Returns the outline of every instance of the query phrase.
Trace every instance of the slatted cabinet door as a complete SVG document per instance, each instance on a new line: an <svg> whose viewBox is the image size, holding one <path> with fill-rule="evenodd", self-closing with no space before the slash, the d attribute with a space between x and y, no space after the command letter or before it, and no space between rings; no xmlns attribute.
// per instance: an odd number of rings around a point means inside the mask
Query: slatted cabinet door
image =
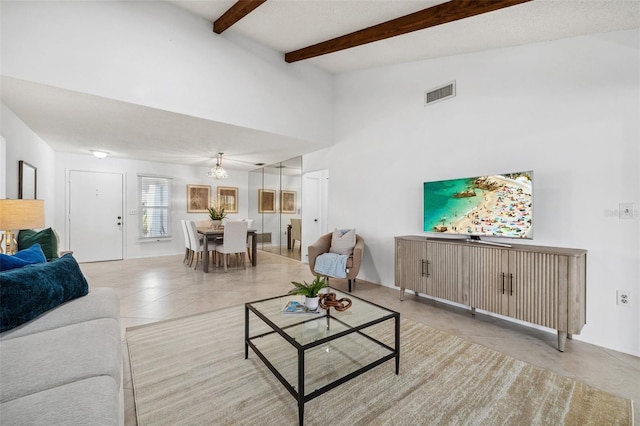
<svg viewBox="0 0 640 426"><path fill-rule="evenodd" d="M469 271L471 294L471 301L470 306L474 309L479 309L504 315L508 315L508 289L507 285L508 261L508 251L496 248L478 247L469 247Z"/></svg>
<svg viewBox="0 0 640 426"><path fill-rule="evenodd" d="M558 302L560 293L559 282L559 257L565 257L552 254L520 251L510 251L509 278L509 303L508 316L525 321L558 330ZM566 295L566 289L562 292Z"/></svg>
<svg viewBox="0 0 640 426"><path fill-rule="evenodd" d="M463 267L463 255L462 251L467 248L457 244L452 244L428 241L427 244L427 286L428 294L435 297L463 304L469 304L468 297L469 290L468 280L464 280Z"/></svg>
<svg viewBox="0 0 640 426"><path fill-rule="evenodd" d="M427 266L426 262L427 254L427 245L424 239L395 239L395 285L401 288L401 300L403 300L405 289L408 289L418 293L427 294Z"/></svg>
<svg viewBox="0 0 640 426"><path fill-rule="evenodd" d="M471 307L496 313L558 330L558 303L559 295L558 256L553 254L510 250L497 248L471 247L470 277L473 294Z"/></svg>

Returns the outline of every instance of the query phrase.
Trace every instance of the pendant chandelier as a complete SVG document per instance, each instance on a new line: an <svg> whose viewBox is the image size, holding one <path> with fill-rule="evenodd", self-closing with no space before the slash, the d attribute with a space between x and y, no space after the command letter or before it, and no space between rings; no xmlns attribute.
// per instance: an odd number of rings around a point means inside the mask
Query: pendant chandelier
<svg viewBox="0 0 640 426"><path fill-rule="evenodd" d="M211 169L208 173L208 177L218 179L224 179L228 177L228 173L226 172L222 166L222 157L223 153L218 153L218 155L215 167L211 168Z"/></svg>

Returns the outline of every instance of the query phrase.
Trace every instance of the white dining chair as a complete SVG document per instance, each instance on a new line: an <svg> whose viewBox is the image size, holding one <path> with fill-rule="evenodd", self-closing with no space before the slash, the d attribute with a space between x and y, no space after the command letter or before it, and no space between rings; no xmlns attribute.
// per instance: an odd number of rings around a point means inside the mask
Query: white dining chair
<svg viewBox="0 0 640 426"><path fill-rule="evenodd" d="M182 229L184 235L185 247L185 256L183 260L183 263L189 263L191 256L192 252L191 251L191 245L189 237L189 233L187 229L186 220L180 220Z"/></svg>
<svg viewBox="0 0 640 426"><path fill-rule="evenodd" d="M192 256L189 265L194 267L194 269L197 269L198 258L202 259L203 247L204 247L203 242L198 236L196 225L195 221L186 221L186 225L190 242L190 247L192 251ZM195 265L193 265L194 261L195 256Z"/></svg>
<svg viewBox="0 0 640 426"><path fill-rule="evenodd" d="M232 254L240 255L241 257L243 267L246 269L245 254L247 247L247 221L228 221L225 225L223 235L223 243L216 245L215 249L216 253L222 254L216 258L218 258L216 265L219 266L220 261L224 261L224 269L226 273L229 262L229 255Z"/></svg>
<svg viewBox="0 0 640 426"><path fill-rule="evenodd" d="M300 250L301 248L301 219L297 218L292 218L291 217L290 222L292 226L291 231L291 250L293 250L295 246L295 242L298 241L300 245Z"/></svg>

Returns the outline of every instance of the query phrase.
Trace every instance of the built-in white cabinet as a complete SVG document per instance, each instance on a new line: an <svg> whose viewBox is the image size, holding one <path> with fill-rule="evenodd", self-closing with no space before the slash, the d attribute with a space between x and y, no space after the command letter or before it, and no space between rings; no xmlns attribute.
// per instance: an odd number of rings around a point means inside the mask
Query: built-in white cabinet
<svg viewBox="0 0 640 426"><path fill-rule="evenodd" d="M401 300L406 290L469 306L474 314L476 309L499 314L557 330L558 334L558 350L563 351L567 337L580 332L586 321L586 250L524 245L501 247L471 243L464 240L430 239L420 236L395 236L395 285L401 288Z"/></svg>

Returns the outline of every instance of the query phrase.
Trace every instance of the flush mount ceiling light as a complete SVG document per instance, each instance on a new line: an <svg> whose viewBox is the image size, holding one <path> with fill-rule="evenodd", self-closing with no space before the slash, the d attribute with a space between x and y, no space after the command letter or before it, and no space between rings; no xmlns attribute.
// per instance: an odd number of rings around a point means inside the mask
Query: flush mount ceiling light
<svg viewBox="0 0 640 426"><path fill-rule="evenodd" d="M215 167L214 167L208 172L208 176L212 178L219 179L224 179L228 177L228 173L226 172L222 166L222 157L223 153L218 153L218 155Z"/></svg>
<svg viewBox="0 0 640 426"><path fill-rule="evenodd" d="M108 152L95 150L90 150L96 158L101 159L105 158L109 154Z"/></svg>

